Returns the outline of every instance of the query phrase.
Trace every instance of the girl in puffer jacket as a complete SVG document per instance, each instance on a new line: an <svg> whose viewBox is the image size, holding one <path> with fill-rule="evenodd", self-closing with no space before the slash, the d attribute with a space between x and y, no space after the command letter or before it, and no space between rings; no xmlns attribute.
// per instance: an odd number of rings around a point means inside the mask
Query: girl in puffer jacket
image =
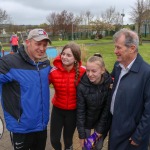
<svg viewBox="0 0 150 150"><path fill-rule="evenodd" d="M50 135L51 143L54 149L57 150L62 150L62 146L60 142L61 138L61 134L63 130L63 138L65 149L66 150L73 150L73 145L72 141L74 132L76 127L76 87L78 84L82 75L83 75L85 71L85 67L81 66L81 53L79 45L73 42L71 42L63 47L61 54L57 57L55 58L54 63L53 61L54 66L49 75L49 82L53 84L55 91L54 97L52 99L52 103L53 105L51 117L50 131Z"/></svg>
<svg viewBox="0 0 150 150"><path fill-rule="evenodd" d="M77 127L79 135L80 143L83 150L85 150L87 145L86 145L88 138L91 134L91 131L93 128L97 138L96 144L92 143L90 143L96 150L100 150L101 149L103 145L103 141L107 134L110 124L111 120L110 107L110 96L112 80L110 74L106 71L104 62L100 54L95 54L95 55L91 57L87 60L86 67L86 72L81 79L81 80L77 88Z"/></svg>

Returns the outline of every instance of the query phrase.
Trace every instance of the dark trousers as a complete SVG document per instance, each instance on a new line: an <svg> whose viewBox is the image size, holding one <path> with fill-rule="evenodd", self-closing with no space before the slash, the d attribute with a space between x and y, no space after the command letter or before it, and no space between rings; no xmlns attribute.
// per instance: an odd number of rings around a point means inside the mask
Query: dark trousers
<svg viewBox="0 0 150 150"><path fill-rule="evenodd" d="M62 150L61 141L60 143L62 131L63 129L63 139L65 147L65 150L71 150L73 149L72 144L73 146L73 136L76 126L76 110L66 110L60 109L54 106L53 105L51 117L50 130L50 136L52 147L56 150Z"/></svg>
<svg viewBox="0 0 150 150"><path fill-rule="evenodd" d="M15 54L18 50L18 45L12 45L12 50Z"/></svg>
<svg viewBox="0 0 150 150"><path fill-rule="evenodd" d="M16 133L12 133L12 140L14 148L14 150L45 150L46 144L47 134L47 130L42 131L36 132L24 134Z"/></svg>

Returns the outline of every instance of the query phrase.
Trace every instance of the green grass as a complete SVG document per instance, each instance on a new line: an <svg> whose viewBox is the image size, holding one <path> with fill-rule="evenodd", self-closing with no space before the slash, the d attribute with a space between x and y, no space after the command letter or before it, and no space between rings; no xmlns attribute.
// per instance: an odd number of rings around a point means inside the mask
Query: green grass
<svg viewBox="0 0 150 150"><path fill-rule="evenodd" d="M114 53L114 45L112 41L112 40L105 39L101 39L96 41L94 40L78 40L74 41L81 45L82 55L82 61L84 66L86 63L87 58L91 56L95 53L100 53L103 57L106 67L108 71L111 71L116 60L116 57ZM150 64L150 42L148 43L144 43L143 41L143 45L140 45L139 48L139 52L142 56L144 60ZM52 44L52 46L63 46L69 42L70 41L54 41Z"/></svg>
<svg viewBox="0 0 150 150"><path fill-rule="evenodd" d="M104 44L92 46L86 46L87 50L86 49L87 53L86 51L87 56L86 54L86 59L90 56L91 56L95 53L97 52L101 54L103 57L107 70L110 71L113 69L114 62L116 61L116 57L114 53L114 47L113 43L111 44ZM143 45L141 46L139 46L139 52L145 61L150 64L150 43L143 43Z"/></svg>
<svg viewBox="0 0 150 150"><path fill-rule="evenodd" d="M107 70L111 72L114 63L116 59L116 57L114 53L114 44L113 44L111 39L101 39L96 41L94 40L76 40L75 42L81 45L82 55L82 61L84 66L86 63L87 58L91 56L95 53L100 53L103 57ZM139 46L139 53L141 54L145 61L149 63L150 65L150 42L148 43L143 43L143 45L141 46ZM69 42L71 41L53 41L51 46L53 46L59 49ZM10 51L10 47L3 47L4 49Z"/></svg>
<svg viewBox="0 0 150 150"><path fill-rule="evenodd" d="M79 44L98 44L111 42L113 41L109 39L109 40L104 38L103 39L95 40L89 40L91 39L87 40L75 40L74 42L78 43ZM70 42L72 41L65 40L63 41L52 41L51 47L52 46L57 47L61 47ZM9 43L4 43L2 44L5 51L10 51L10 47L9 45L8 47Z"/></svg>
<svg viewBox="0 0 150 150"><path fill-rule="evenodd" d="M87 55L86 59L87 58L91 56L95 53L100 53L102 56L104 60L107 70L110 70L108 71L112 70L113 65L115 61L115 54L114 56L113 51L114 47L113 44L101 44L103 45L88 46L87 47Z"/></svg>
<svg viewBox="0 0 150 150"><path fill-rule="evenodd" d="M10 51L10 45L9 47L7 46L3 46L4 51Z"/></svg>
<svg viewBox="0 0 150 150"><path fill-rule="evenodd" d="M111 40L105 39L93 40L89 40L91 39L87 40L75 40L76 43L81 44L95 44L108 43L113 41ZM52 41L52 46L57 46L55 47L62 46L63 46L68 43L72 41L67 41L69 40L65 41L66 40L62 41Z"/></svg>

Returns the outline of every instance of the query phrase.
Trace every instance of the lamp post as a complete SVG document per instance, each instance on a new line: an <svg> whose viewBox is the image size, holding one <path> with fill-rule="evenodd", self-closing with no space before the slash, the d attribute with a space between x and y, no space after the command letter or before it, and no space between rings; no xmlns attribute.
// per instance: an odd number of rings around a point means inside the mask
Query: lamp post
<svg viewBox="0 0 150 150"><path fill-rule="evenodd" d="M121 12L122 20L122 28L123 26L123 19L125 15L124 13L124 9L122 13Z"/></svg>
<svg viewBox="0 0 150 150"><path fill-rule="evenodd" d="M72 42L74 40L73 35L73 21L72 24Z"/></svg>

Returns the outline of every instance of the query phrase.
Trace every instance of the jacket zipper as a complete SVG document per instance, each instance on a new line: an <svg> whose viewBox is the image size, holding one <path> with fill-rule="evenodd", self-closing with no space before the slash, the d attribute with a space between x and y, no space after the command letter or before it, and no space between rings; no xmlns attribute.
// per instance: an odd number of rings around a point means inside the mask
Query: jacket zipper
<svg viewBox="0 0 150 150"><path fill-rule="evenodd" d="M44 119L43 114L43 104L42 91L42 83L40 74L39 63L36 63L37 70L39 75L40 81L40 87L41 91L40 89L41 93L41 99L42 111L42 124L44 122L43 119L44 121L43 117ZM43 127L44 127L44 126L43 125Z"/></svg>
<svg viewBox="0 0 150 150"><path fill-rule="evenodd" d="M17 122L20 123L21 113L21 99L20 97L19 104L19 112ZM20 88L20 90L21 90L21 89Z"/></svg>
<svg viewBox="0 0 150 150"><path fill-rule="evenodd" d="M68 79L67 84L67 93L66 93L68 96L67 97L67 105L66 103L68 109L68 107L69 95L67 94L69 94L69 77L70 73L68 71L68 76L67 81Z"/></svg>

